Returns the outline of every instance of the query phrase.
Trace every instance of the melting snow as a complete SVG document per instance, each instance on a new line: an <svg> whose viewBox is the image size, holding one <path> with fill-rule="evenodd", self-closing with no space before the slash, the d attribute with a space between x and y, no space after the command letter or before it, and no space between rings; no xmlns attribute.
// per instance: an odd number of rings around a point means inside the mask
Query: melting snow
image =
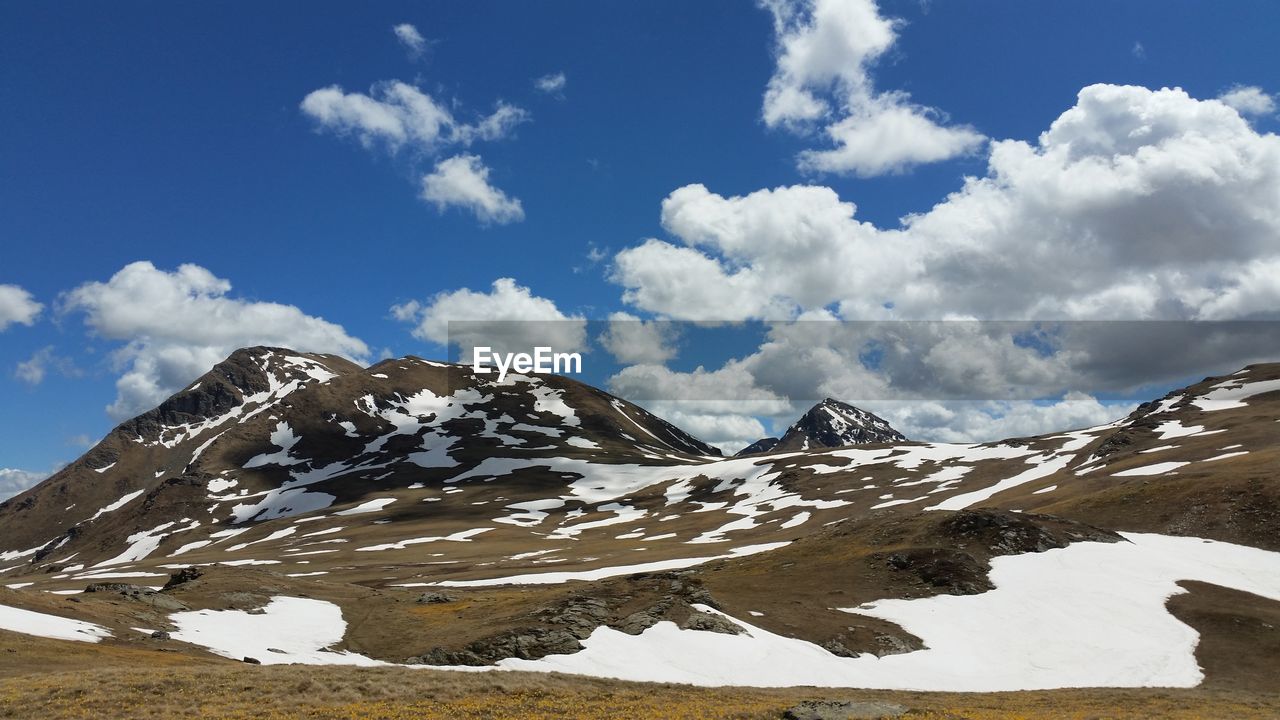
<svg viewBox="0 0 1280 720"><path fill-rule="evenodd" d="M340 608L336 604L314 599L277 596L257 614L235 610L204 610L171 614L170 620L178 628L170 634L173 639L204 647L219 655L237 660L251 656L266 665L296 663L324 665L344 665L377 666L385 663L348 651L334 651L327 648L342 641L347 627Z"/></svg>
<svg viewBox="0 0 1280 720"><path fill-rule="evenodd" d="M586 649L573 655L552 655L536 661L509 659L499 665L512 670L554 671L630 680L689 683L697 685L812 686L984 692L1076 687L1192 687L1203 678L1194 656L1198 634L1167 612L1164 602L1182 591L1175 583L1180 580L1200 580L1280 600L1280 555L1252 548L1191 538L1128 534L1122 543L1075 543L1063 549L993 558L991 577L996 589L977 595L885 600L847 611L893 621L925 641L925 650L886 656L837 657L811 643L774 634L734 618L749 634L733 635L680 629L663 621L636 637L602 626L583 642Z"/></svg>
<svg viewBox="0 0 1280 720"><path fill-rule="evenodd" d="M11 607L0 604L0 629L46 638L96 643L103 639L112 635L108 629L98 625L82 621Z"/></svg>
<svg viewBox="0 0 1280 720"><path fill-rule="evenodd" d="M1238 452L1230 452L1206 459L1200 462L1210 462L1222 460L1240 456L1247 455L1248 451L1240 451Z"/></svg>
<svg viewBox="0 0 1280 720"><path fill-rule="evenodd" d="M199 525L199 521L191 521L192 525L174 530L170 533L162 532L176 525L177 521L171 521L149 529L129 536L127 540L129 547L119 555L115 557L96 564L95 568L112 566L132 562L137 562L144 559L157 549L164 538L171 534L192 530ZM183 522L190 521L184 518Z"/></svg>
<svg viewBox="0 0 1280 720"><path fill-rule="evenodd" d="M1194 435L1204 430L1204 426L1184 426L1179 420L1170 420L1160 424L1154 429L1159 435L1159 440L1165 440Z"/></svg>
<svg viewBox="0 0 1280 720"><path fill-rule="evenodd" d="M1229 380L1213 387L1207 394L1194 399L1190 403L1203 411L1216 411L1244 407L1248 404L1244 401L1257 395L1270 392L1280 391L1280 380L1273 380L1244 383L1234 380Z"/></svg>
<svg viewBox="0 0 1280 720"><path fill-rule="evenodd" d="M1142 476L1149 476L1167 473L1189 464L1188 462L1178 462L1167 462L1134 468L1114 473L1112 475L1121 477Z"/></svg>
<svg viewBox="0 0 1280 720"><path fill-rule="evenodd" d="M512 504L507 508L522 511L500 518L495 518L495 522L528 527L534 526L541 523L548 515L546 511L561 507L565 504L563 500L556 498L536 500Z"/></svg>
<svg viewBox="0 0 1280 720"><path fill-rule="evenodd" d="M1000 481L986 488L950 497L940 503L926 508L928 510L961 510L986 500L999 492L1049 476L1063 469L1074 459L1074 455L1067 454L1063 455L1041 455L1028 458L1026 462L1033 466L1018 475Z"/></svg>
<svg viewBox="0 0 1280 720"><path fill-rule="evenodd" d="M253 468L268 465L288 466L297 464L303 461L290 455L290 451L300 439L293 431L287 422L279 422L270 436L270 442L280 449L276 452L261 454L250 459L244 464L243 468Z"/></svg>
<svg viewBox="0 0 1280 720"><path fill-rule="evenodd" d="M450 587L474 587L504 585L558 584L574 580L596 580L642 572L655 572L686 568L721 559L741 557L785 547L790 542L775 542L741 547L731 550L728 554L704 557L684 558L568 572L535 573L477 580L446 581L400 584L399 587L443 586Z"/></svg>
<svg viewBox="0 0 1280 720"><path fill-rule="evenodd" d="M104 514L112 512L119 509L138 497L145 492L145 488L125 495L118 500L98 510L89 520L92 521Z"/></svg>
<svg viewBox="0 0 1280 720"><path fill-rule="evenodd" d="M598 520L584 522L558 528L551 533L547 538L556 539L573 538L584 530L591 529L636 521L646 516L646 511L627 505L616 503L610 503L596 507L597 512L614 513L614 516Z"/></svg>
<svg viewBox="0 0 1280 720"><path fill-rule="evenodd" d="M462 531L446 536L414 538L386 544L356 548L357 552L393 550L400 550L412 545L431 543L442 541L459 542L470 542L470 538L485 532L492 530L492 528L475 528Z"/></svg>
<svg viewBox="0 0 1280 720"><path fill-rule="evenodd" d="M238 484L238 480L234 479L220 478L214 478L209 481L207 485L209 492L215 495L220 494L234 487Z"/></svg>
<svg viewBox="0 0 1280 720"><path fill-rule="evenodd" d="M226 552L235 552L256 544L270 542L287 537L295 533L299 529L295 526L290 526L274 532L267 536L254 541L237 544L226 548Z"/></svg>
<svg viewBox="0 0 1280 720"><path fill-rule="evenodd" d="M371 513L379 511L391 504L397 501L395 498L379 498L367 501L355 507L346 510L335 512L334 515L341 516L347 516Z"/></svg>
<svg viewBox="0 0 1280 720"><path fill-rule="evenodd" d="M780 528L787 529L801 525L808 521L811 515L808 511L802 511L781 524Z"/></svg>

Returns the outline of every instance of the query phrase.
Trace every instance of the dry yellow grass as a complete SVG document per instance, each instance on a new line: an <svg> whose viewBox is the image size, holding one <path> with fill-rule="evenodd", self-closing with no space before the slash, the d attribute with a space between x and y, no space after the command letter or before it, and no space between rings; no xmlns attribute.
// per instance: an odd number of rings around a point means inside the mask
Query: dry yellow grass
<svg viewBox="0 0 1280 720"><path fill-rule="evenodd" d="M779 718L786 708L804 699L847 699L891 701L911 708L906 717L922 720L972 720L1132 718L1273 718L1280 715L1280 697L1200 690L1070 690L1047 692L979 694L901 693L858 690L699 688L516 673L467 674L394 668L260 667L225 664L216 666L133 669L105 669L37 674L0 679L0 718L155 718L309 720L378 719L382 720L602 718L606 719L667 718L674 720Z"/></svg>

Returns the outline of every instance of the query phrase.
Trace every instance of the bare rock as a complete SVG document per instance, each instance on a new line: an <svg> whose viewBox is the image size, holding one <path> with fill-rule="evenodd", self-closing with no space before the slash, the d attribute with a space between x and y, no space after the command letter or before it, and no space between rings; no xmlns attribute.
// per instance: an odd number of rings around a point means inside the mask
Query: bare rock
<svg viewBox="0 0 1280 720"><path fill-rule="evenodd" d="M441 592L427 592L419 596L416 600L417 603L426 604L439 604L455 602L458 598L452 594Z"/></svg>
<svg viewBox="0 0 1280 720"><path fill-rule="evenodd" d="M198 579L204 575L204 571L197 567L192 566L184 568L172 574L169 579L163 587L161 591L166 591L178 586L191 582Z"/></svg>
<svg viewBox="0 0 1280 720"><path fill-rule="evenodd" d="M736 635L746 633L742 627L722 616L694 610L679 627L683 629L713 632Z"/></svg>

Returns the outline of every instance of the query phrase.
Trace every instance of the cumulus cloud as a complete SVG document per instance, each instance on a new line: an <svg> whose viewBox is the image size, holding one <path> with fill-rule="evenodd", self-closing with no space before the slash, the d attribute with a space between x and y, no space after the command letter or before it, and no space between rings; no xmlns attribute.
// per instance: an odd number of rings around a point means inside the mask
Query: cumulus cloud
<svg viewBox="0 0 1280 720"><path fill-rule="evenodd" d="M296 350L335 353L361 362L370 352L364 342L348 334L341 326L304 313L295 306L229 297L232 283L195 264L184 264L175 271L161 270L145 260L127 265L105 282L88 282L64 294L59 301L61 313L83 313L85 325L100 339L125 343L111 354L116 368L123 372L117 383L117 399L106 409L114 419L124 419L146 410L189 383L239 347L258 345L285 346Z"/></svg>
<svg viewBox="0 0 1280 720"><path fill-rule="evenodd" d="M470 122L460 121L445 104L418 88L400 81L376 84L369 94L345 91L336 85L310 92L301 103L302 111L315 120L321 130L355 138L367 149L382 147L393 154L408 146L421 157L433 157L449 147L468 147L478 142L499 140L510 136L518 125L530 118L522 108L500 101L492 113ZM509 197L488 183L489 168L475 155L465 153L437 162L433 171L422 178L421 197L442 211L451 205L471 210L481 222L503 224L522 220L524 216L520 201Z"/></svg>
<svg viewBox="0 0 1280 720"><path fill-rule="evenodd" d="M649 411L705 442L717 448L726 455L732 455L758 439L768 436L768 432L760 420L752 416L738 413L691 412L678 402L661 402L646 407Z"/></svg>
<svg viewBox="0 0 1280 720"><path fill-rule="evenodd" d="M1082 89L1075 106L1063 113L1035 143L1009 139L993 143L986 176L973 178L927 212L905 218L899 228L881 229L856 220L856 207L828 188L801 185L724 198L697 184L675 190L662 204L662 224L676 242L652 239L617 254L612 278L624 288L623 300L638 308L670 317L693 319L792 318L806 311L835 307L843 319L926 318L1220 319L1233 316L1276 317L1279 311L1267 304L1280 287L1280 277L1269 271L1280 257L1280 137L1256 132L1235 110L1218 101L1198 101L1181 90L1095 85Z"/></svg>
<svg viewBox="0 0 1280 720"><path fill-rule="evenodd" d="M507 195L489 183L490 170L477 155L463 154L438 162L433 172L423 177L421 195L423 199L434 204L439 211L443 212L450 207L457 207L471 212L483 223L506 224L523 220L524 212L520 201Z"/></svg>
<svg viewBox="0 0 1280 720"><path fill-rule="evenodd" d="M867 177L901 172L912 165L932 163L971 153L986 140L982 135L966 127L946 127L938 123L939 112L907 103L897 95L882 95L860 105L847 116L827 126L824 131L835 147L831 149L802 151L799 157L799 167L804 170L834 174L851 173L861 177Z"/></svg>
<svg viewBox="0 0 1280 720"><path fill-rule="evenodd" d="M911 439L942 442L979 442L1100 425L1126 415L1135 406L1132 402L1101 402L1092 394L1069 390L1052 401L997 398L999 388L1016 378L1016 368L978 364L975 357L954 364L934 356L923 364L937 367L940 378L912 376L912 372L928 371L893 357L874 370L861 365L856 348L844 348L837 344L791 345L775 337L755 352L713 370L702 368L683 373L658 365L637 365L623 369L608 381L610 391L641 403L644 407L731 454L769 433L760 419L766 420L777 435L806 410L827 396L839 398L880 415ZM986 375L987 388L962 391L951 397L937 387L957 379L955 372L977 369ZM815 328L807 327L800 334L814 334ZM994 399L971 399L989 393ZM1003 368L1009 376L997 375Z"/></svg>
<svg viewBox="0 0 1280 720"><path fill-rule="evenodd" d="M677 404L690 413L721 414L727 409L754 416L771 416L789 414L795 407L791 400L759 385L748 362L733 360L718 369L708 370L700 366L689 372L679 372L657 364L633 365L622 369L607 381L608 388L612 392L649 407L664 404L670 406Z"/></svg>
<svg viewBox="0 0 1280 720"><path fill-rule="evenodd" d="M648 239L615 255L611 278L623 288L624 303L659 316L697 321L832 319L846 324L779 323L756 351L729 363L745 397L762 391L789 400L835 397L862 403L924 439L987 439L1105 421L1124 414L1128 405L1098 402L1098 392L1139 392L1143 383L1180 381L1208 369L1223 371L1275 356L1275 323L1213 325L1203 320L1276 320L1280 311L1280 137L1257 131L1224 100L1197 100L1181 90L1097 85L1082 88L1075 103L1035 141L1005 140L992 143L986 175L971 178L927 212L905 217L897 228L878 228L857 219L857 207L824 186L793 186L724 197L699 184L676 189L663 203L661 221L671 239ZM1025 330L988 322L954 324L943 334L926 325L890 321L874 328L846 321L998 320L1045 321L1057 328L1029 340ZM673 393L696 393L706 384L696 373L663 378ZM882 407L892 397L914 401L904 408ZM726 407L722 414L746 417L758 414Z"/></svg>
<svg viewBox="0 0 1280 720"><path fill-rule="evenodd" d="M767 432L759 417L790 417L797 406L787 399L759 386L746 365L737 361L731 361L720 368L709 370L699 367L690 372L678 372L657 364L639 364L624 368L606 381L609 391L636 403L706 442L730 454L764 436Z"/></svg>
<svg viewBox="0 0 1280 720"><path fill-rule="evenodd" d="M776 319L794 316L798 308L820 308L855 288L877 282L892 286L895 278L904 279L911 268L891 245L883 242L878 229L854 219L855 205L842 201L830 187L798 186L758 191L742 197L724 198L697 184L678 189L662 202L662 227L683 241L684 247L656 240L617 253L612 278L625 287L624 300L643 309L675 318L702 320Z"/></svg>
<svg viewBox="0 0 1280 720"><path fill-rule="evenodd" d="M47 473L34 472L10 468L0 468L0 501L18 494L29 488L34 486L47 477Z"/></svg>
<svg viewBox="0 0 1280 720"><path fill-rule="evenodd" d="M1276 110L1275 100L1273 96L1264 92L1261 88L1254 86L1234 86L1217 98L1243 115L1267 115L1274 114Z"/></svg>
<svg viewBox="0 0 1280 720"><path fill-rule="evenodd" d="M1126 416L1137 406L1133 402L1103 402L1086 393L1071 393L1052 402L1013 401L969 402L964 401L867 403L864 407L889 421L894 427L911 439L935 442L985 442L1008 438L1032 436L1102 425Z"/></svg>
<svg viewBox="0 0 1280 720"><path fill-rule="evenodd" d="M606 329L599 337L600 344L621 364L661 364L675 357L677 352L673 344L679 333L677 324L651 320L647 321L625 312L610 313Z"/></svg>
<svg viewBox="0 0 1280 720"><path fill-rule="evenodd" d="M556 352L584 351L587 347L586 319L581 316L565 314L551 300L534 295L529 288L519 285L513 278L499 278L493 282L489 292L478 292L466 288L437 294L425 303L412 301L392 307L392 314L398 320L415 324L412 331L414 337L443 345L454 345L462 349L462 362L469 362L471 347L488 346L499 352L529 352L536 346L549 346Z"/></svg>
<svg viewBox="0 0 1280 720"><path fill-rule="evenodd" d="M396 38L404 47L409 54L410 58L415 59L422 55L427 45L427 41L421 34L415 26L409 23L402 23L393 26L392 30Z"/></svg>
<svg viewBox="0 0 1280 720"><path fill-rule="evenodd" d="M7 329L10 325L17 324L31 326L42 311L43 305L35 300L29 292L19 286L8 284L0 284L0 331Z"/></svg>
<svg viewBox="0 0 1280 720"><path fill-rule="evenodd" d="M539 77L534 80L534 87L540 92L553 95L561 95L563 92L567 83L566 75L562 72L549 74Z"/></svg>
<svg viewBox="0 0 1280 720"><path fill-rule="evenodd" d="M776 38L776 68L764 94L762 117L768 127L783 127L803 135L820 126L831 147L806 151L798 158L800 167L807 170L868 177L903 171L913 165L940 161L979 150L986 138L971 127L948 125L941 111L912 102L907 92L878 92L870 75L871 67L895 44L899 22L881 15L875 0L762 0L761 4L772 14Z"/></svg>

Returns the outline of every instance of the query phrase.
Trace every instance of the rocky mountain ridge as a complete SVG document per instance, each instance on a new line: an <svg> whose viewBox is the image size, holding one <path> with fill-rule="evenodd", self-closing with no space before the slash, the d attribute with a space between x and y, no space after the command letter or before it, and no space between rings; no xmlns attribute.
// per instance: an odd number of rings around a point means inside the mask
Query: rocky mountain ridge
<svg viewBox="0 0 1280 720"><path fill-rule="evenodd" d="M353 662L503 663L590 656L602 628L640 639L661 628L813 643L837 659L914 655L932 644L929 635L865 609L852 624L849 613L869 602L914 602L940 595L984 598L1001 588L989 576L1015 557L1078 551L1082 568L1112 567L1088 553L1142 552L1145 564L1225 543L1266 554L1280 549L1280 496L1274 470L1279 460L1280 364L1257 365L1171 393L1108 425L983 444L880 442L727 458L634 405L563 377L524 375L496 383L456 366L409 357L360 368L339 359L259 347L241 351L150 413L123 424L86 455L29 492L0 505L0 581L12 588L8 604L42 612L65 593L78 601L61 609L103 624L121 642L139 623L180 634L182 612L294 613L304 596L315 610L348 618L340 637ZM799 426L804 438L893 429L832 403L820 403ZM1194 581L1215 582L1211 568L1175 571Z"/></svg>
<svg viewBox="0 0 1280 720"><path fill-rule="evenodd" d="M885 420L867 411L832 398L826 398L807 411L779 438L768 437L760 439L738 452L736 456L743 456L774 452L804 451L816 449L882 443L897 443L906 442L907 438L895 429Z"/></svg>

